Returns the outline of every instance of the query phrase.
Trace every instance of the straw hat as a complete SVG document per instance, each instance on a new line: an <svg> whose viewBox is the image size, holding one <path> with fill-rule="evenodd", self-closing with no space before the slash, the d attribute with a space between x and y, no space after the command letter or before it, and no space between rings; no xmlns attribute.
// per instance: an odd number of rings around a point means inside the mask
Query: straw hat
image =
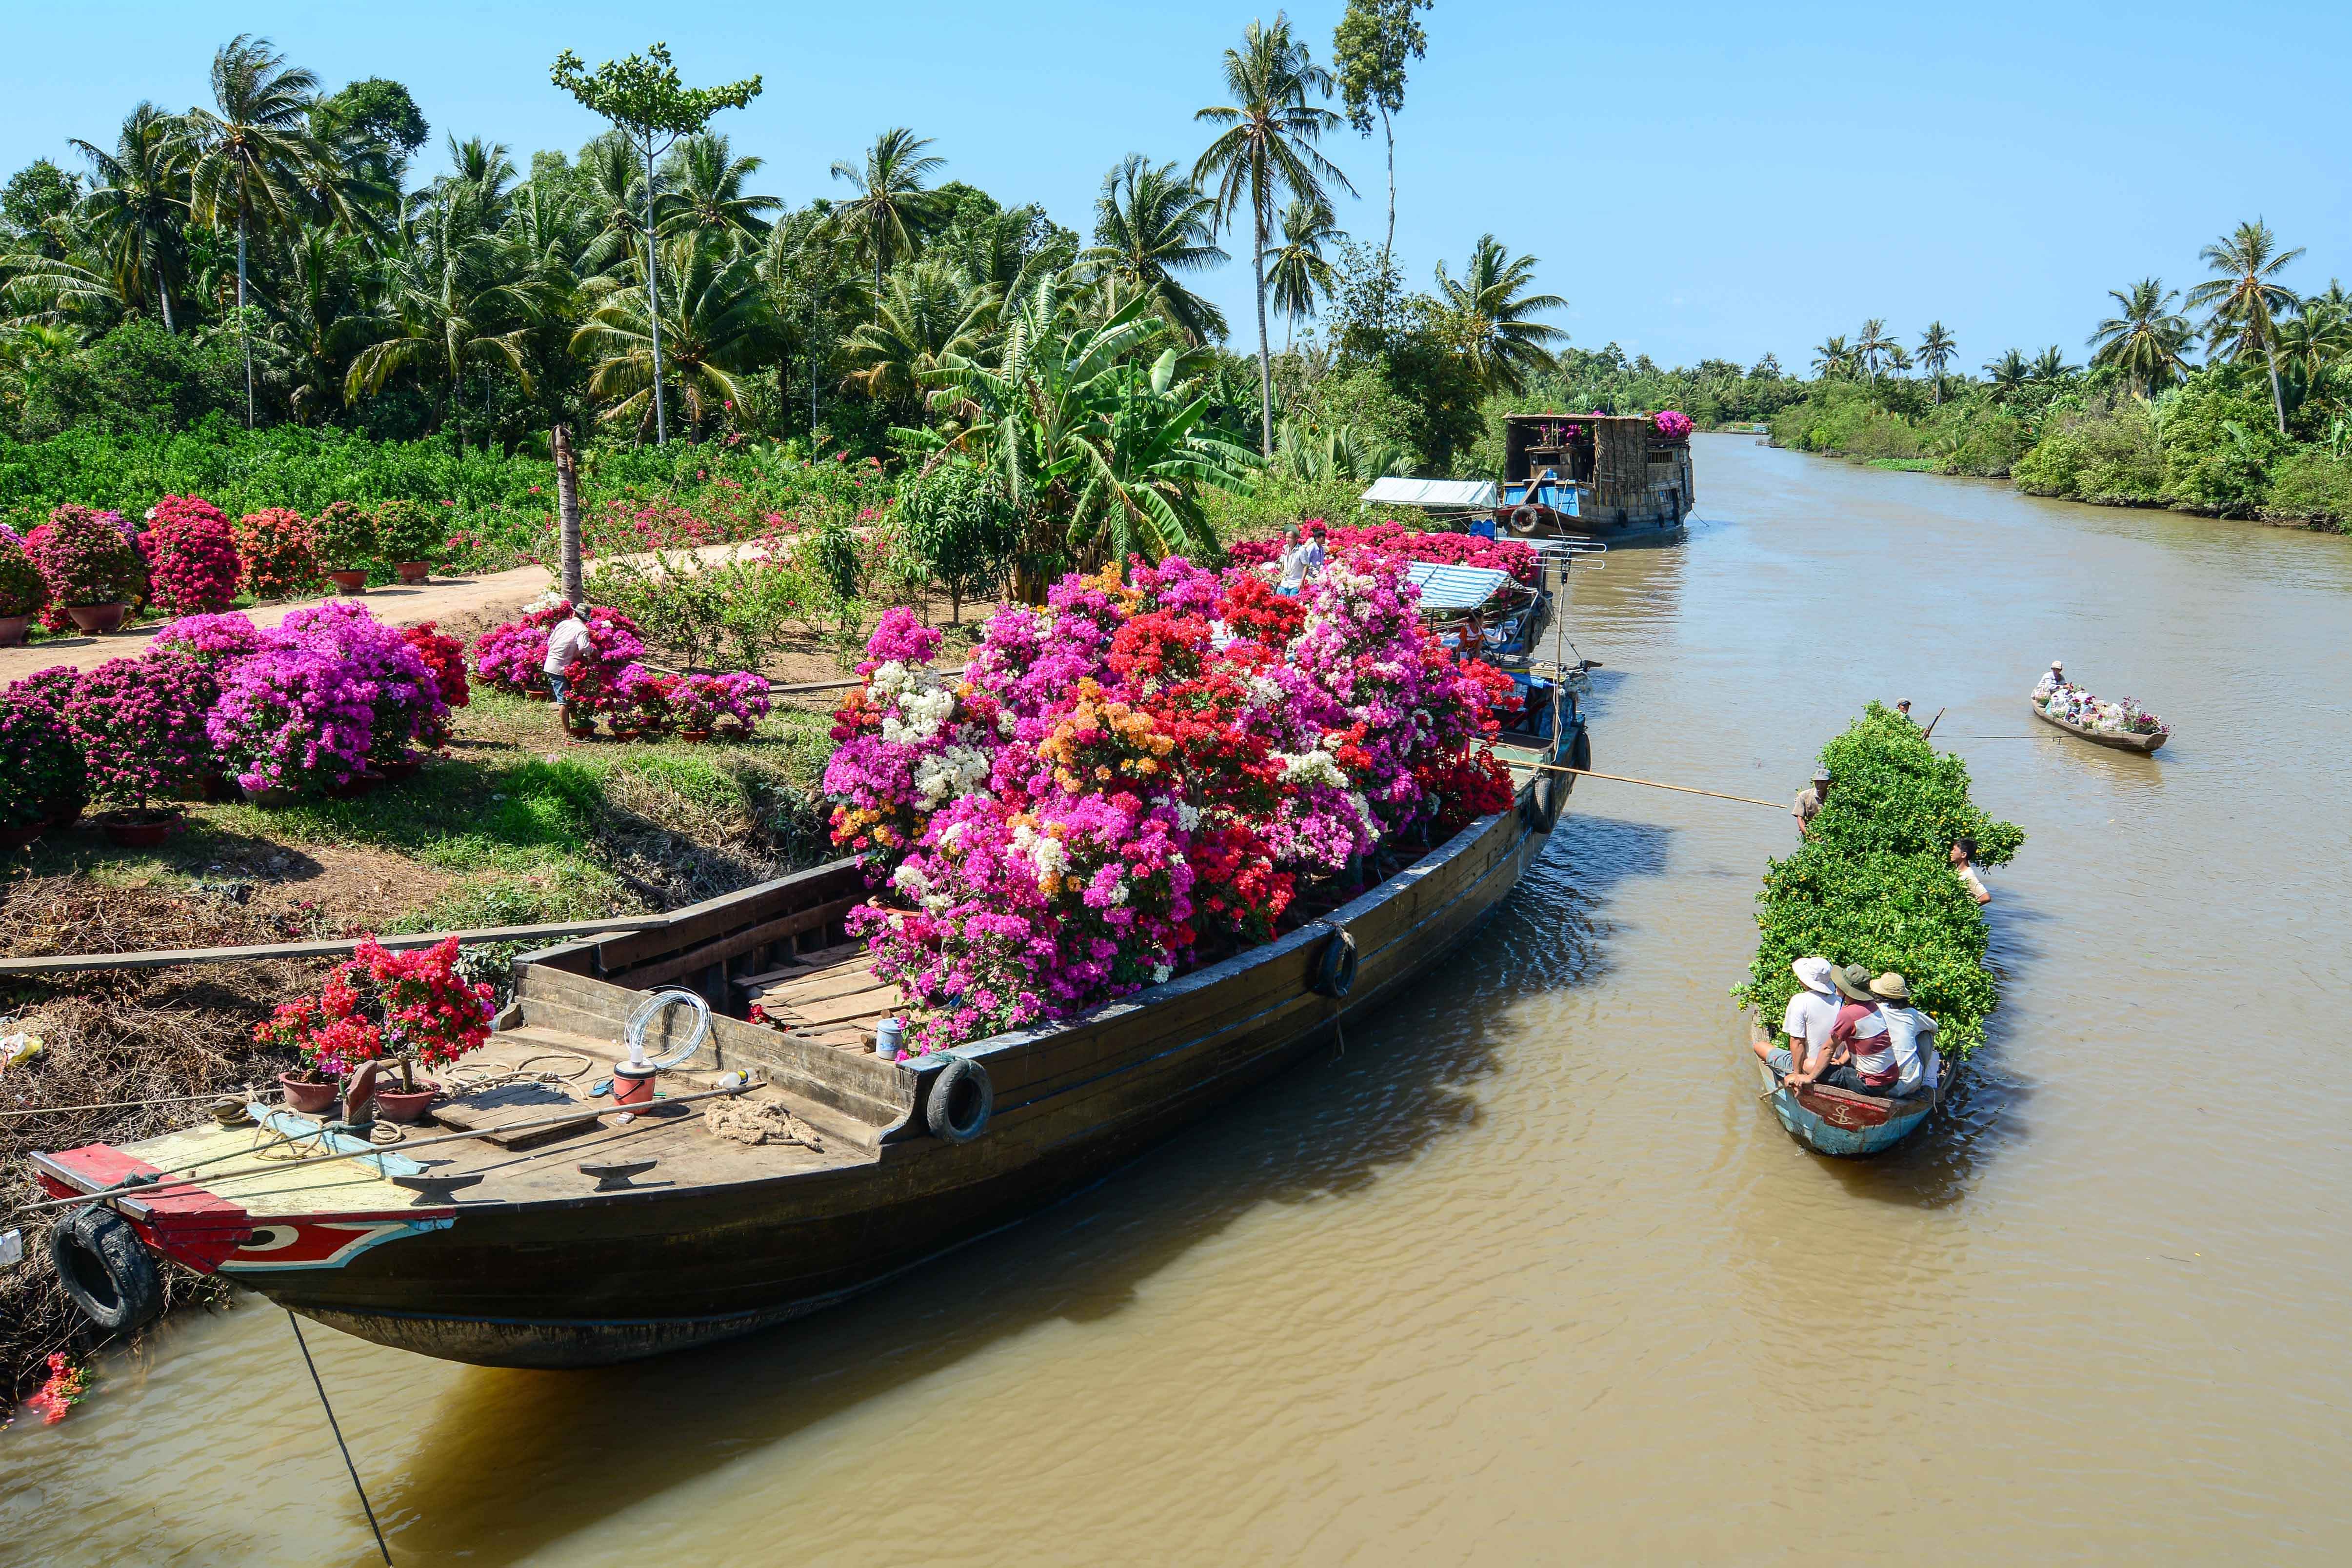
<svg viewBox="0 0 2352 1568"><path fill-rule="evenodd" d="M1831 979L1837 991L1851 1000L1866 1003L1878 999L1873 996L1869 988L1871 977L1868 970L1861 965L1847 965L1832 968Z"/></svg>
<svg viewBox="0 0 2352 1568"><path fill-rule="evenodd" d="M1905 977L1898 973L1891 971L1881 975L1872 981L1868 988L1872 997L1877 999L1909 1005L1911 995Z"/></svg>
<svg viewBox="0 0 2352 1568"><path fill-rule="evenodd" d="M1797 958L1790 965L1791 971L1806 989L1827 995L1832 988L1833 967L1825 956L1811 956Z"/></svg>

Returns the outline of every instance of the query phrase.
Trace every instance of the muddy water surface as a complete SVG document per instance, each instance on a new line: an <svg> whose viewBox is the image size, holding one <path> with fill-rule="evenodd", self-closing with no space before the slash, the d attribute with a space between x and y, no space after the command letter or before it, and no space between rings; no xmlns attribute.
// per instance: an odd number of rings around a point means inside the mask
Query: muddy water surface
<svg viewBox="0 0 2352 1568"><path fill-rule="evenodd" d="M1616 556L1578 585L1574 636L1597 659L1596 767L1772 800L1794 791L1820 742L1871 697L1911 696L1970 762L1979 800L2032 835L1990 906L2007 998L1956 1117L1874 1165L1828 1164L1794 1147L1757 1102L1726 991L1748 961L1760 865L1792 841L1785 813L1598 782L1578 788L1569 825L1477 947L1370 1030L1073 1202L835 1313L730 1347L593 1374L528 1374L448 1366L310 1330L346 1431L402 1564L1336 1563L1853 1559L2340 1562L2352 1548L2346 1289L2352 1277L2352 1146L2342 1061L2352 1009L2352 542L2225 522L2035 502L2001 486L1849 468L1724 436L1700 438L1703 517L1685 547ZM236 1312L175 1324L62 1427L0 1437L0 1562L357 1564L373 1557L282 1315L251 1300ZM2103 694L2137 695L2176 724L2158 760L2099 751L2031 721L2022 695L2052 656Z"/></svg>

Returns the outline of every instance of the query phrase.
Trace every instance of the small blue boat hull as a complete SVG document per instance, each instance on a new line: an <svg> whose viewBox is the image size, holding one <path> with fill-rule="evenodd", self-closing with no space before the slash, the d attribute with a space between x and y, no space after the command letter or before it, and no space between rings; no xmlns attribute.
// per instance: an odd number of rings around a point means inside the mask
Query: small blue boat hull
<svg viewBox="0 0 2352 1568"><path fill-rule="evenodd" d="M1935 1107L1950 1095L1960 1070L1956 1061L1943 1061L1936 1092L1905 1100L1888 1100L1812 1084L1793 1092L1782 1086L1771 1067L1759 1059L1754 1062L1775 1112L1785 1130L1820 1154L1842 1157L1861 1157L1878 1154L1905 1140L1927 1122Z"/></svg>

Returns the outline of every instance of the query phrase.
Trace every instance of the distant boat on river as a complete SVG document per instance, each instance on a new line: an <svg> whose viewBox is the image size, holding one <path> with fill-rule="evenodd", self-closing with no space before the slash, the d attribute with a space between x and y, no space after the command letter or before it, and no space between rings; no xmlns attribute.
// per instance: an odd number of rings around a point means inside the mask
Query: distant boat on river
<svg viewBox="0 0 2352 1568"><path fill-rule="evenodd" d="M1689 434L1670 434L1659 427L1658 415L1516 414L1507 416L1504 475L1495 517L1498 529L1513 537L1583 538L1614 548L1675 543L1685 537L1686 519L1696 501Z"/></svg>

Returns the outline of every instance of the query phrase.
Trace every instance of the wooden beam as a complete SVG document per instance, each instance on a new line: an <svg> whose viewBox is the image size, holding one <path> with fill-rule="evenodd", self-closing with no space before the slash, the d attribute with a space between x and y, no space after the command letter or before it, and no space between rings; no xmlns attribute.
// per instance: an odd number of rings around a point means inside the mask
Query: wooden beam
<svg viewBox="0 0 2352 1568"><path fill-rule="evenodd" d="M211 948L148 950L122 953L0 958L0 977L55 975L83 971L150 969L185 964L207 964L343 956L353 954L362 937ZM671 921L667 914L417 934L387 935L375 938L386 949L404 950L429 947L453 936L464 945L567 936L615 936L661 928Z"/></svg>
<svg viewBox="0 0 2352 1568"><path fill-rule="evenodd" d="M779 940L833 925L864 901L862 897L845 897L794 913L718 938L673 956L629 967L608 968L605 980L637 989L649 989Z"/></svg>

